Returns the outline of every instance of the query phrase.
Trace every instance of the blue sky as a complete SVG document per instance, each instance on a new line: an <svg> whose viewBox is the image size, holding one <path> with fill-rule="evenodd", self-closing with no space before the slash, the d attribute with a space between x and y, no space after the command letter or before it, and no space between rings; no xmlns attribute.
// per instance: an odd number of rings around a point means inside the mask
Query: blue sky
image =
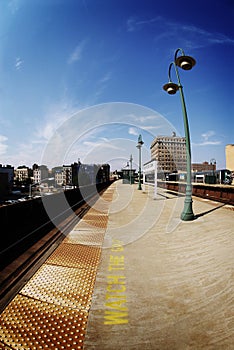
<svg viewBox="0 0 234 350"><path fill-rule="evenodd" d="M155 136L175 131L180 135L185 135L179 93L171 97L161 87L167 82L168 68L177 48L182 48L186 54L194 57L197 63L192 71L181 71L180 76L184 91L189 121L192 146L192 162L201 162L216 159L218 169L225 167L225 144L234 143L233 130L233 73L231 69L234 57L234 2L230 0L199 0L189 3L185 1L118 0L1 0L0 5L0 163L16 166L48 163L49 167L76 161L79 157L82 162L111 162L112 167L122 168L132 153L136 166L138 153L135 146L140 132L144 137L143 162L150 159L150 144ZM57 151L62 155L57 157Z"/></svg>

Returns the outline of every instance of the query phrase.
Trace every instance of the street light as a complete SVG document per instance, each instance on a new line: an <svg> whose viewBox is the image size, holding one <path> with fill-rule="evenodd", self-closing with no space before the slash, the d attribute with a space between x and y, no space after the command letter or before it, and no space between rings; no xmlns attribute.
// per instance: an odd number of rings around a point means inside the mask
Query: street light
<svg viewBox="0 0 234 350"><path fill-rule="evenodd" d="M129 159L130 163L130 186L132 183L132 164L133 158L131 153L130 157L130 161Z"/></svg>
<svg viewBox="0 0 234 350"><path fill-rule="evenodd" d="M217 182L215 175L216 165L216 161L213 157L210 161L210 163L212 166L212 174L213 172L212 176L213 174L212 184L216 184L216 180Z"/></svg>
<svg viewBox="0 0 234 350"><path fill-rule="evenodd" d="M142 141L142 137L140 134L138 138L138 143L136 147L139 149L139 175L138 190L142 190L141 183L141 151L142 145L145 143Z"/></svg>
<svg viewBox="0 0 234 350"><path fill-rule="evenodd" d="M216 161L213 157L210 161L211 166L212 164L213 175L214 177L215 173Z"/></svg>
<svg viewBox="0 0 234 350"><path fill-rule="evenodd" d="M193 211L192 204L192 195L191 172L191 153L190 138L188 120L183 90L180 80L178 68L179 67L185 70L191 70L196 63L195 59L189 56L186 56L183 50L179 48L176 51L174 57L174 61L169 65L169 69L168 74L169 82L162 87L167 93L171 95L175 94L179 89L181 100L182 108L184 124L186 143L187 172L187 177L186 190L185 195L184 208L181 214L181 219L185 221L189 221L195 218ZM174 66L177 78L178 83L176 84L172 82L171 77L171 70L172 66ZM180 53L179 57L176 56Z"/></svg>

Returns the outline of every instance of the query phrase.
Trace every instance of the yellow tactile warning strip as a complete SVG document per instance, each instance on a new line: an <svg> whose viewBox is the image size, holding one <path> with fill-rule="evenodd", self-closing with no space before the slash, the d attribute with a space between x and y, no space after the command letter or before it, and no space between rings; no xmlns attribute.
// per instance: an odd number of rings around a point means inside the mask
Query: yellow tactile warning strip
<svg viewBox="0 0 234 350"><path fill-rule="evenodd" d="M97 266L101 252L101 249L97 247L91 247L83 245L75 244L62 243L47 260L47 263L57 265L70 267L81 268L91 268L95 269Z"/></svg>
<svg viewBox="0 0 234 350"><path fill-rule="evenodd" d="M89 309L91 305L92 295L104 237L108 219L108 208L113 196L114 185L102 194L101 199L102 203L99 207L103 208L103 212L91 208L64 240L21 290L5 309L0 316L0 350L36 350L41 349L58 350L62 349L77 350L82 349L84 340Z"/></svg>
<svg viewBox="0 0 234 350"><path fill-rule="evenodd" d="M75 309L81 309L88 310L91 302L91 296L94 284L96 273L96 269L91 269L71 268L46 264L44 264L21 291L21 294L29 297L50 303L56 304ZM49 287L53 284L53 288ZM61 284L63 287L61 290Z"/></svg>
<svg viewBox="0 0 234 350"><path fill-rule="evenodd" d="M53 304L27 297L18 294L4 312L4 321L1 327L1 333L2 342L14 349L20 350L55 349L82 349L82 345L84 338L88 314L88 311L78 311L59 305Z"/></svg>
<svg viewBox="0 0 234 350"><path fill-rule="evenodd" d="M96 230L79 230L79 234L78 235L76 230L74 230L65 238L64 243L79 244L81 244L91 246L102 246L102 244L105 234L105 229L101 230L100 229Z"/></svg>

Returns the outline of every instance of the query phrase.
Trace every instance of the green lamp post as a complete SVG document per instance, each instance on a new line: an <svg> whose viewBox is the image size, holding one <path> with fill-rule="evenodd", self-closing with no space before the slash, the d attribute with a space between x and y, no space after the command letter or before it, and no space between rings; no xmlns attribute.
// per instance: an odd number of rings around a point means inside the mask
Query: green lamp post
<svg viewBox="0 0 234 350"><path fill-rule="evenodd" d="M132 183L132 164L133 158L131 153L130 158L130 186Z"/></svg>
<svg viewBox="0 0 234 350"><path fill-rule="evenodd" d="M186 56L183 50L179 48L175 51L174 61L169 65L169 69L168 74L169 82L162 87L167 93L171 95L175 94L179 89L181 100L182 108L184 124L186 142L187 176L186 190L185 195L184 208L181 214L181 219L185 221L189 221L195 218L193 211L192 204L192 194L191 171L191 154L190 137L188 120L185 102L183 90L180 80L179 72L178 67L187 70L191 70L196 63L195 59L189 56ZM176 84L172 82L171 77L171 70L172 66L174 66L177 78L178 83ZM179 52L181 56L177 57Z"/></svg>
<svg viewBox="0 0 234 350"><path fill-rule="evenodd" d="M139 149L139 177L138 186L138 190L142 190L141 183L141 149L144 143L142 140L142 136L140 134L138 138L138 143L136 147Z"/></svg>

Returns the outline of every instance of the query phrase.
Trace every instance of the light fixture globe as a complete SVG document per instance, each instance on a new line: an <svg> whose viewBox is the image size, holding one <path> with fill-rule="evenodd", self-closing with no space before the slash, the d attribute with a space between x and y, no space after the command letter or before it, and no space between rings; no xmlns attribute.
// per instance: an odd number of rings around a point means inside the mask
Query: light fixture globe
<svg viewBox="0 0 234 350"><path fill-rule="evenodd" d="M185 70L191 70L196 63L195 59L193 57L189 56L182 55L177 58L176 58L175 62L177 66Z"/></svg>
<svg viewBox="0 0 234 350"><path fill-rule="evenodd" d="M171 95L176 94L177 90L179 89L178 85L172 82L170 82L168 83L163 86L163 88L167 93Z"/></svg>

